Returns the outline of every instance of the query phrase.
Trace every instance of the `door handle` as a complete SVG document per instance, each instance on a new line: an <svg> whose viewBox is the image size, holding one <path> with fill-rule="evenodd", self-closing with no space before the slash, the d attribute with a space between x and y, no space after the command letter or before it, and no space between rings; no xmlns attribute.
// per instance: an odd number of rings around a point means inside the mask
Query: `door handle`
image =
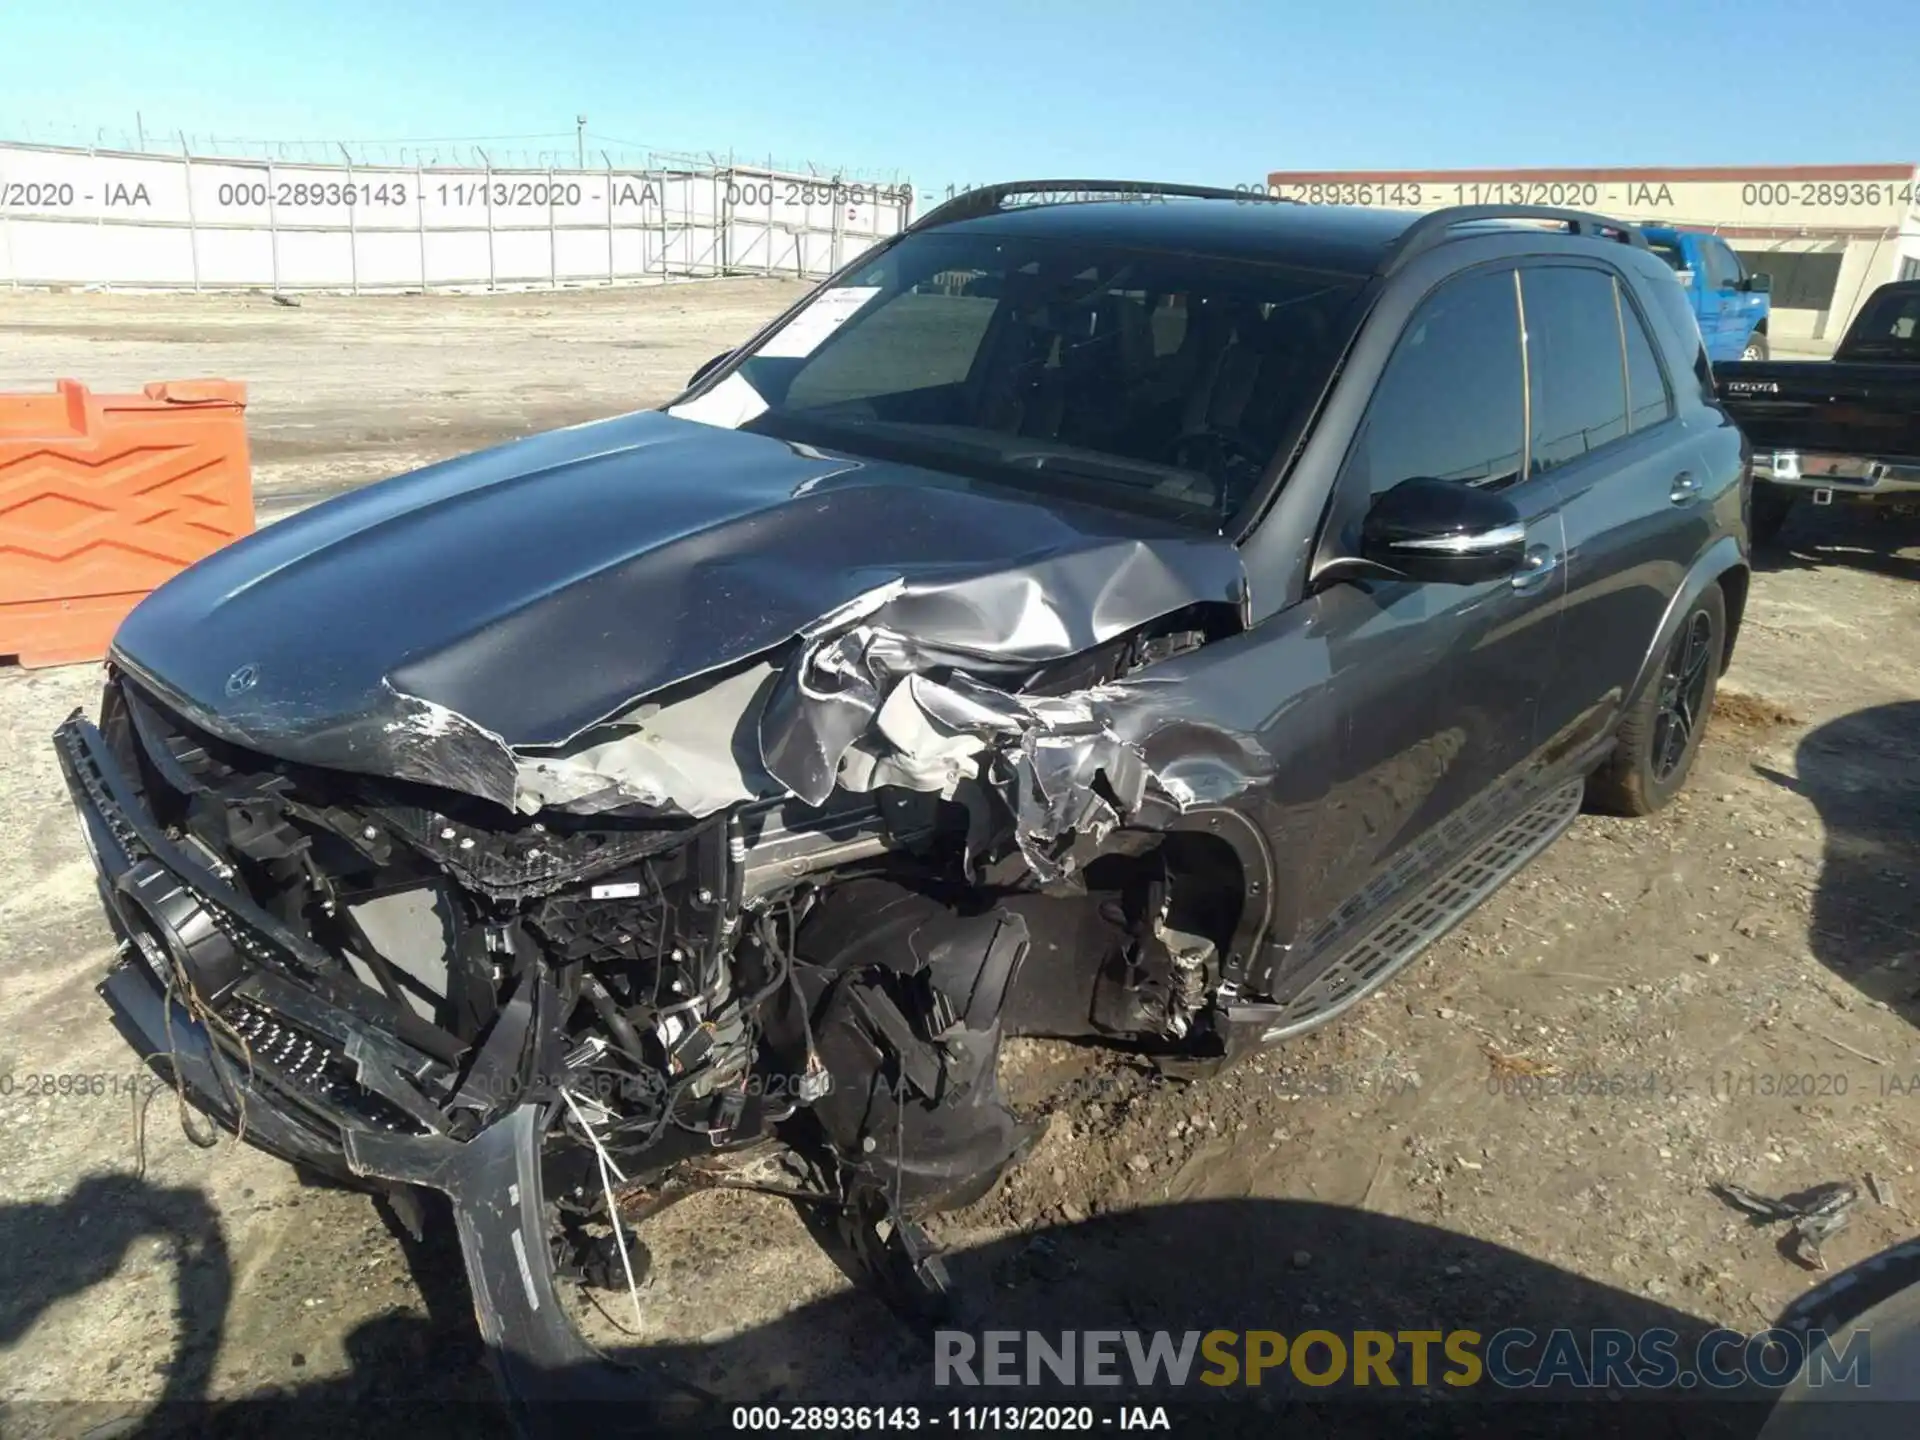
<svg viewBox="0 0 1920 1440"><path fill-rule="evenodd" d="M1677 505L1688 503L1699 496L1701 489L1700 483L1692 472L1682 471L1673 478L1669 496L1670 502Z"/></svg>
<svg viewBox="0 0 1920 1440"><path fill-rule="evenodd" d="M1560 565L1562 558L1546 545L1536 545L1527 548L1522 558L1521 569L1510 578L1510 586L1517 591L1530 591L1539 587Z"/></svg>

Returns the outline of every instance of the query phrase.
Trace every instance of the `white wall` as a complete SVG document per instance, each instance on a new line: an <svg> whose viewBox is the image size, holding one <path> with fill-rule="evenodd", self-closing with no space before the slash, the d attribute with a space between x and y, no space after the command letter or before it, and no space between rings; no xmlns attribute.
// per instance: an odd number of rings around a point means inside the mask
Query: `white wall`
<svg viewBox="0 0 1920 1440"><path fill-rule="evenodd" d="M608 283L729 271L823 276L907 222L911 191L756 170L666 171L599 169L550 171L330 166L0 145L0 284L27 286L90 284L172 288L373 289Z"/></svg>

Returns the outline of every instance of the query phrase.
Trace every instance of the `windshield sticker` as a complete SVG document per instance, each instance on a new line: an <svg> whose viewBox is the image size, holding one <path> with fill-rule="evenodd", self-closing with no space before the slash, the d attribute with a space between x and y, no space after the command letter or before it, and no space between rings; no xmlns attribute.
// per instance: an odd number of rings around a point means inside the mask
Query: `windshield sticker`
<svg viewBox="0 0 1920 1440"><path fill-rule="evenodd" d="M769 358L801 358L811 355L815 349L880 292L880 286L867 287L842 287L824 292L756 352L758 356Z"/></svg>
<svg viewBox="0 0 1920 1440"><path fill-rule="evenodd" d="M671 407L667 412L670 416L728 429L735 429L755 419L768 409L766 400L737 372L728 376L710 391L684 404Z"/></svg>

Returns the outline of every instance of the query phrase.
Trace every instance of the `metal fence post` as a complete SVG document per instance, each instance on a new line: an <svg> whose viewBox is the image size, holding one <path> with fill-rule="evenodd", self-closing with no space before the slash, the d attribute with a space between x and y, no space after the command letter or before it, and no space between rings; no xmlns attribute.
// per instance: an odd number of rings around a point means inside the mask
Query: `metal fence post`
<svg viewBox="0 0 1920 1440"><path fill-rule="evenodd" d="M269 159L266 170L267 178L266 182L271 265L271 289L277 294L281 289L281 283L278 244L277 215L274 197L276 185L276 174L273 162Z"/></svg>
<svg viewBox="0 0 1920 1440"><path fill-rule="evenodd" d="M345 146L340 145L341 152L346 161L346 176L343 193L347 208L350 270L350 293L357 296L360 292L357 268L357 220L355 200L353 161Z"/></svg>
<svg viewBox="0 0 1920 1440"><path fill-rule="evenodd" d="M603 149L602 153L606 171L607 277L610 286L616 281L616 249L614 211L614 178L610 155Z"/></svg>
<svg viewBox="0 0 1920 1440"><path fill-rule="evenodd" d="M184 132L179 132L183 165L183 180L186 199L193 291L201 291L201 273L192 179L192 167L190 149Z"/></svg>
<svg viewBox="0 0 1920 1440"><path fill-rule="evenodd" d="M496 275L495 236L493 210L493 189L491 181L491 159L482 152L486 163L483 173L483 185L485 205L485 219L487 239L487 287L490 292L496 289Z"/></svg>
<svg viewBox="0 0 1920 1440"><path fill-rule="evenodd" d="M775 224L775 185L770 156L767 180L768 192L766 231L766 243L767 251L764 274L769 277L773 275L776 263L775 244L776 231Z"/></svg>
<svg viewBox="0 0 1920 1440"><path fill-rule="evenodd" d="M837 172L832 183L833 202L829 273L836 273L841 268L844 245L844 219L838 197L841 191L841 177Z"/></svg>
<svg viewBox="0 0 1920 1440"><path fill-rule="evenodd" d="M416 224L420 269L421 290L423 295L430 292L425 216L426 204L423 166L416 158L415 177Z"/></svg>

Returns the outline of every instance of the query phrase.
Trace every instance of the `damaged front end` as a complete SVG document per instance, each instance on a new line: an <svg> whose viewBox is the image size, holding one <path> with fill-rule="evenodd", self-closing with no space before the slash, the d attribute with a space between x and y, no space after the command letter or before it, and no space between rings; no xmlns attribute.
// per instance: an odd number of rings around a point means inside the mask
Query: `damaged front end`
<svg viewBox="0 0 1920 1440"><path fill-rule="evenodd" d="M1052 569L953 582L882 582L785 639L639 697L559 743L515 743L428 698L400 695L381 724L256 735L118 651L97 728L76 714L56 737L122 951L102 990L132 1040L201 1105L256 1142L308 1167L405 1197L424 1186L453 1198L481 1324L515 1402L588 1395L626 1381L598 1369L555 1298L555 1276L628 1287L645 1265L632 1225L701 1186L739 1185L789 1195L837 1219L849 1250L897 1307L924 1314L946 1285L919 1221L982 1195L1039 1134L1001 1096L995 1066L1006 1034L1108 1037L1191 1055L1220 1051L1219 1015L1258 944L1267 874L1259 833L1229 805L1265 775L1269 761L1252 741L1188 714L1156 668L1241 628L1239 582L1213 559L1181 568L1132 540Z"/></svg>

